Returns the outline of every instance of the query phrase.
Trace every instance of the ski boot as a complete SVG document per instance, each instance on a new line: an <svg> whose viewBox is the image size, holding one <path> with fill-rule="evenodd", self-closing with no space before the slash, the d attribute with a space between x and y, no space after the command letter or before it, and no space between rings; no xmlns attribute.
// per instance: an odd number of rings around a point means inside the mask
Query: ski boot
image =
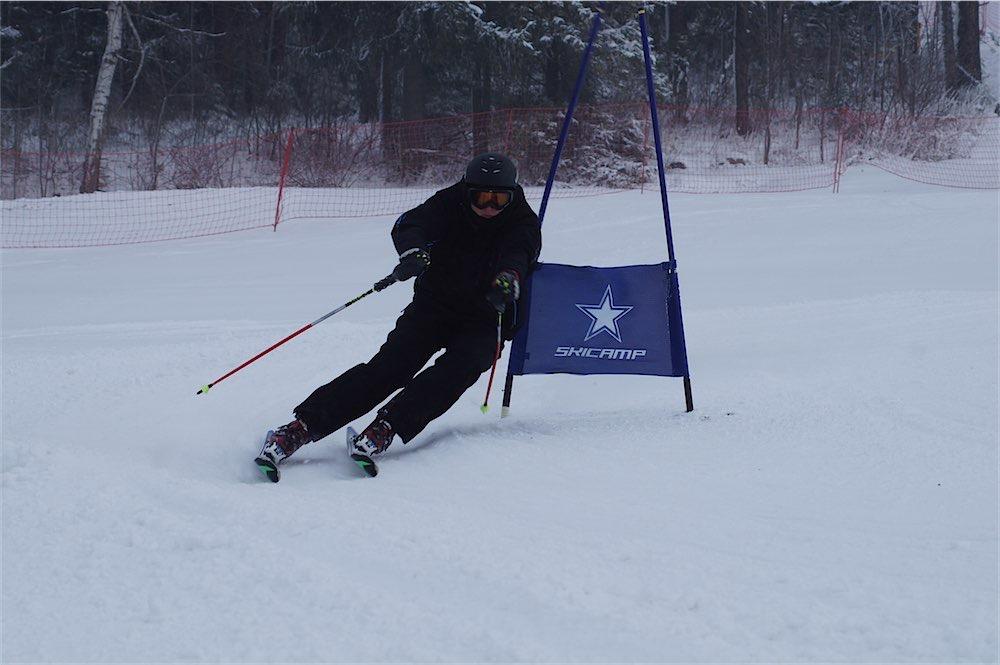
<svg viewBox="0 0 1000 665"><path fill-rule="evenodd" d="M289 423L267 433L260 454L254 461L262 473L272 482L276 482L280 480L279 464L303 445L312 441L304 424L297 419Z"/></svg>
<svg viewBox="0 0 1000 665"><path fill-rule="evenodd" d="M367 474L372 477L377 476L378 468L373 460L373 456L382 454L391 444L395 436L391 425L386 418L384 414L380 412L375 420L359 434L355 433L353 429L348 428L348 451L352 460Z"/></svg>

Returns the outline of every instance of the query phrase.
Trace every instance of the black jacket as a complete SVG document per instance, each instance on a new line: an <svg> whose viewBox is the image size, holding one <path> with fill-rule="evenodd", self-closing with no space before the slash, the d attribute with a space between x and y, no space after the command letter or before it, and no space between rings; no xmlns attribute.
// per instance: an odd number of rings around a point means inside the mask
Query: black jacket
<svg viewBox="0 0 1000 665"><path fill-rule="evenodd" d="M397 220L392 231L392 238L398 254L413 248L427 249L431 259L429 268L415 281L415 301L428 301L458 317L470 320L495 321L496 312L484 298L496 274L504 269L517 273L522 286L536 263L541 249L541 235L538 217L528 204L520 187L516 188L513 201L498 215L491 219L480 218L471 208L465 184L460 182L436 193L421 205L402 214ZM518 319L515 304L504 313L505 338L511 338Z"/></svg>

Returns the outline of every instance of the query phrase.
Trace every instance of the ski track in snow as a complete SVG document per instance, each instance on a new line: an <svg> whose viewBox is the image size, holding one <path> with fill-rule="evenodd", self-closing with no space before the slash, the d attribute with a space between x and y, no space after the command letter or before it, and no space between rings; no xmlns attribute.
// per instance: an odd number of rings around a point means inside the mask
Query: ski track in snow
<svg viewBox="0 0 1000 665"><path fill-rule="evenodd" d="M200 396L197 388L361 291L393 266L387 219L291 224L280 230L144 246L3 252L2 661L702 661L995 662L997 655L998 205L996 193L924 187L869 169L846 174L841 193L673 197L671 202L696 411L685 415L680 380L645 377L531 376L516 379L511 418L479 414L486 376L408 447L395 443L375 480L360 477L343 452L343 431L296 453L276 486L264 481L251 462L265 429L288 421L291 408L316 387L375 352L410 295L407 285L367 298ZM664 260L658 195L627 193L550 205L543 260L594 265L620 265Z"/></svg>

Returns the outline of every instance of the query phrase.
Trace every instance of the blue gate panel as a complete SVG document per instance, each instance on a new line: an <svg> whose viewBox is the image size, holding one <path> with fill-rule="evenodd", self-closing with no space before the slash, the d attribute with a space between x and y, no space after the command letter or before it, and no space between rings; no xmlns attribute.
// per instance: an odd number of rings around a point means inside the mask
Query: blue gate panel
<svg viewBox="0 0 1000 665"><path fill-rule="evenodd" d="M606 268L545 263L539 265L533 274L522 305L528 316L512 345L509 372L514 375L564 373L581 375L602 374L633 374L683 377L689 375L681 319L677 275L671 263Z"/></svg>

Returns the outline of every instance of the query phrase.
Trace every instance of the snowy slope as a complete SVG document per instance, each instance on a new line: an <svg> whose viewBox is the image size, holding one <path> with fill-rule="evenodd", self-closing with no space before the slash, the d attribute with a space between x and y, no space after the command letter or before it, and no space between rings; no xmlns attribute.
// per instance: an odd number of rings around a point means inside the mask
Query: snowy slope
<svg viewBox="0 0 1000 665"><path fill-rule="evenodd" d="M845 175L841 193L674 196L672 203L696 411L685 415L679 379L543 376L517 379L511 418L480 415L485 377L411 445L392 449L377 480L360 478L343 458L341 432L296 454L278 485L264 482L250 461L266 428L288 421L291 407L317 386L375 351L408 299L408 284L366 299L198 398L198 387L368 287L393 265L387 219L289 224L281 230L130 247L3 252L2 661L854 661L993 661L997 658L998 206L996 193L926 187L862 168ZM544 260L601 265L660 261L665 251L657 195L633 193L552 203L545 229Z"/></svg>

